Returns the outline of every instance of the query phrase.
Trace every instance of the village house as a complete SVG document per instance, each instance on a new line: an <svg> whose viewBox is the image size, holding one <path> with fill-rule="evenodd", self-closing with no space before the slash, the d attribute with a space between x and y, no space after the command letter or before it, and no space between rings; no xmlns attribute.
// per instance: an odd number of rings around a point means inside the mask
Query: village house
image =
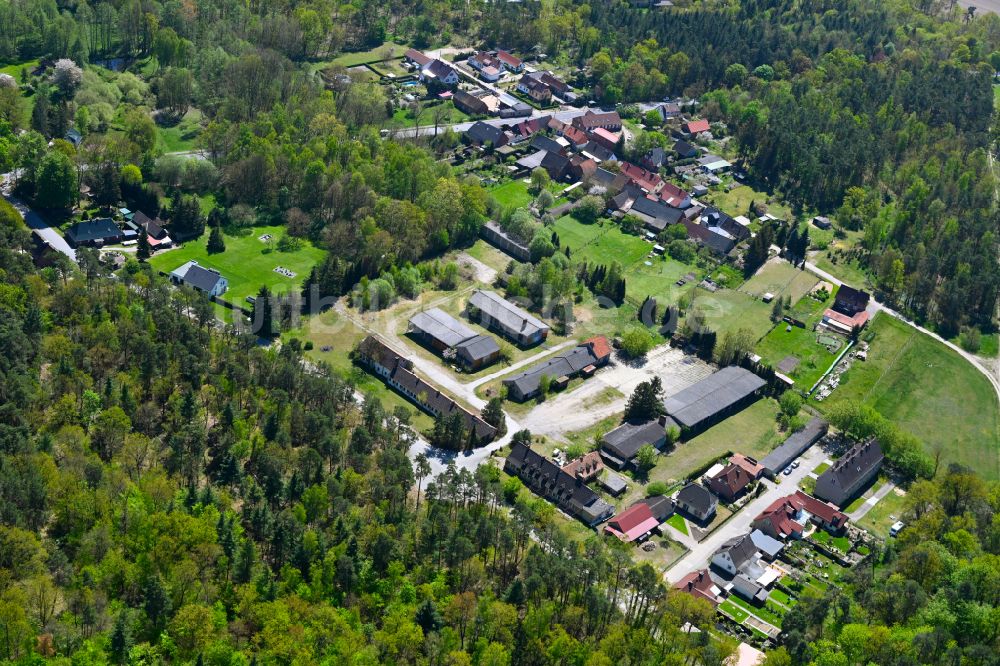
<svg viewBox="0 0 1000 666"><path fill-rule="evenodd" d="M709 522L716 512L718 501L714 495L701 485L694 483L688 483L679 491L674 499L677 510L685 513L696 521L704 524Z"/></svg>
<svg viewBox="0 0 1000 666"><path fill-rule="evenodd" d="M807 524L811 522L835 535L843 531L849 519L835 507L797 489L794 494L778 499L758 515L752 523L752 527L773 538L784 541L790 538L797 539L802 537Z"/></svg>
<svg viewBox="0 0 1000 666"><path fill-rule="evenodd" d="M100 218L92 220L77 222L67 228L64 235L68 243L73 247L83 247L87 246L98 247L109 244L115 244L120 242L125 238L122 230L109 218Z"/></svg>
<svg viewBox="0 0 1000 666"><path fill-rule="evenodd" d="M710 130L709 120L704 119L687 122L683 124L682 129L684 133L687 137L693 137L699 134Z"/></svg>
<svg viewBox="0 0 1000 666"><path fill-rule="evenodd" d="M682 591L696 598L705 600L714 606L718 606L723 600L722 595L722 591L715 583L707 569L703 569L693 571L686 575L674 585L674 589Z"/></svg>
<svg viewBox="0 0 1000 666"><path fill-rule="evenodd" d="M627 543L640 543L650 536L659 526L659 522L653 515L648 505L642 502L637 502L624 511L618 514L608 521L604 528L605 533L616 537L620 540Z"/></svg>
<svg viewBox="0 0 1000 666"><path fill-rule="evenodd" d="M228 281L216 270L203 267L193 260L187 262L171 272L169 278L175 284L188 286L207 295L215 297L221 296L228 288Z"/></svg>
<svg viewBox="0 0 1000 666"><path fill-rule="evenodd" d="M404 61L413 65L420 69L422 69L433 61L433 58L416 49L410 48L404 54Z"/></svg>
<svg viewBox="0 0 1000 666"><path fill-rule="evenodd" d="M377 337L369 335L358 344L356 359L363 365L371 369L389 385L417 405L435 417L451 417L457 414L470 434L470 444L474 446L492 440L496 434L496 429L480 417L460 405L456 401L433 385L414 374L412 363Z"/></svg>
<svg viewBox="0 0 1000 666"><path fill-rule="evenodd" d="M517 442L512 445L511 450L504 463L504 472L517 477L534 493L556 504L559 508L589 526L594 526L611 517L614 512L614 507L602 499L580 479L561 469L555 462L536 452L522 442Z"/></svg>
<svg viewBox="0 0 1000 666"><path fill-rule="evenodd" d="M539 79L526 74L517 83L516 90L526 95L539 104L544 105L549 103L552 98L552 92L550 88L539 80Z"/></svg>
<svg viewBox="0 0 1000 666"><path fill-rule="evenodd" d="M451 100L458 109L470 115L486 115L490 113L490 108L484 100L469 93L463 90L457 90Z"/></svg>
<svg viewBox="0 0 1000 666"><path fill-rule="evenodd" d="M873 438L854 446L818 477L815 488L815 496L840 507L844 507L877 476L884 460L884 456L878 441Z"/></svg>
<svg viewBox="0 0 1000 666"><path fill-rule="evenodd" d="M870 300L870 295L865 291L855 289L847 285L841 285L838 289L833 306L825 311L820 325L827 330L845 336L850 336L857 330L864 328L868 322L869 316L866 309Z"/></svg>
<svg viewBox="0 0 1000 666"><path fill-rule="evenodd" d="M730 463L715 475L708 479L708 487L725 502L732 502L742 495L746 489L754 480L743 467Z"/></svg>
<svg viewBox="0 0 1000 666"><path fill-rule="evenodd" d="M482 146L486 146L490 145L497 148L508 144L509 137L500 127L481 121L477 121L465 132L464 136L467 142L473 145Z"/></svg>
<svg viewBox="0 0 1000 666"><path fill-rule="evenodd" d="M498 332L519 345L527 347L541 342L547 337L550 327L540 320L492 291L476 290L469 299L467 308L470 319L477 321L485 327Z"/></svg>
<svg viewBox="0 0 1000 666"><path fill-rule="evenodd" d="M601 128L611 132L619 132L623 128L621 117L617 111L607 112L595 112L588 109L584 114L573 118L572 122L573 126L577 127L584 131L588 132Z"/></svg>
<svg viewBox="0 0 1000 666"><path fill-rule="evenodd" d="M496 57L501 63L504 69L513 73L521 73L524 69L524 65L522 60L514 56L507 51L503 50L498 50L496 53Z"/></svg>
<svg viewBox="0 0 1000 666"><path fill-rule="evenodd" d="M449 64L439 59L434 59L420 70L419 79L426 84L434 84L444 87L451 87L457 85L459 81L459 76L456 70Z"/></svg>
<svg viewBox="0 0 1000 666"><path fill-rule="evenodd" d="M627 162L620 162L620 169L621 173L628 177L632 182L649 194L657 194L664 186L664 182L658 173L651 171L645 169Z"/></svg>
<svg viewBox="0 0 1000 666"><path fill-rule="evenodd" d="M562 467L563 471L583 480L588 483L597 478L604 469L604 464L599 453L595 451L591 451L584 455L569 462Z"/></svg>
<svg viewBox="0 0 1000 666"><path fill-rule="evenodd" d="M598 335L571 349L544 360L532 366L527 370L503 380L503 385L507 390L508 399L517 402L523 402L536 396L542 392L543 377L548 377L552 388L563 388L572 379L578 376L589 377L599 368L607 364L611 354L611 348L606 338Z"/></svg>

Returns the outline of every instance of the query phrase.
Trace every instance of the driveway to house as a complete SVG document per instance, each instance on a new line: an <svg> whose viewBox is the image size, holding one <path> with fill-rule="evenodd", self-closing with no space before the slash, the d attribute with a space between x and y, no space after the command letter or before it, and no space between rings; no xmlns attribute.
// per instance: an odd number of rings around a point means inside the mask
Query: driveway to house
<svg viewBox="0 0 1000 666"><path fill-rule="evenodd" d="M778 475L780 482L774 483L762 478L761 483L768 489L758 497L746 505L728 521L703 540L693 549L664 573L665 579L671 584L676 582L689 572L706 567L709 563L713 554L729 539L749 533L753 519L776 500L794 493L798 485L803 479L826 459L827 455L819 446L814 445L797 459L801 465L788 476Z"/></svg>
<svg viewBox="0 0 1000 666"><path fill-rule="evenodd" d="M933 338L951 349L967 360L978 370L987 377L993 387L999 401L1000 399L1000 381L992 368L984 367L979 357L966 351L959 346L943 338L939 335L917 324L905 316L889 307L877 301L873 298L870 303L868 310L872 316L877 312L882 311L891 316L896 318L919 331ZM804 266L816 275L838 286L844 284L841 280L817 267L813 264L807 261ZM995 362L997 372L1000 373L1000 359Z"/></svg>
<svg viewBox="0 0 1000 666"><path fill-rule="evenodd" d="M858 521L874 508L878 502L895 489L895 484L891 481L887 481L869 498L853 512L848 513L849 518L853 521Z"/></svg>
<svg viewBox="0 0 1000 666"><path fill-rule="evenodd" d="M32 230L53 249L69 257L72 261L76 261L76 252L57 231L51 227L43 217L34 211L23 202L11 195L8 179L9 174L3 174L0 178L3 182L0 186L4 197L18 210L28 227Z"/></svg>

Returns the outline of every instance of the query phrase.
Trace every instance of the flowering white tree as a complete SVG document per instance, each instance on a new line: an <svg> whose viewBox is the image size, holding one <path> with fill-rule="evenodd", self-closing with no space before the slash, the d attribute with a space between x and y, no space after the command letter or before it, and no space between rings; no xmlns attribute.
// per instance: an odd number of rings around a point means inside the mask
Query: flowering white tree
<svg viewBox="0 0 1000 666"><path fill-rule="evenodd" d="M55 62L52 78L53 81L63 94L69 96L77 89L82 81L82 70L73 60L67 59L60 59Z"/></svg>

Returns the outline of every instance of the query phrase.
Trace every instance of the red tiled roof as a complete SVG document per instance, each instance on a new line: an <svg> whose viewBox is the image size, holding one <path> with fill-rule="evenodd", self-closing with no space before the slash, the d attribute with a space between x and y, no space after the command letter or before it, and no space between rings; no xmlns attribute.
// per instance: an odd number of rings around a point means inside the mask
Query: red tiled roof
<svg viewBox="0 0 1000 666"><path fill-rule="evenodd" d="M675 207L679 207L689 195L685 190L669 182L665 182L659 193L660 197L667 203Z"/></svg>
<svg viewBox="0 0 1000 666"><path fill-rule="evenodd" d="M606 337L602 336L596 336L585 341L583 344L590 345L593 353L598 359L604 359L610 357L612 349L611 346Z"/></svg>
<svg viewBox="0 0 1000 666"><path fill-rule="evenodd" d="M576 145L583 145L587 143L589 139L583 131L573 126L566 126L563 130L563 136L573 144Z"/></svg>
<svg viewBox="0 0 1000 666"><path fill-rule="evenodd" d="M687 132L694 134L707 131L710 129L709 121L705 119L700 119L702 120L691 121L686 124L686 128Z"/></svg>
<svg viewBox="0 0 1000 666"><path fill-rule="evenodd" d="M619 139L619 135L602 127L598 127L589 131L595 136L600 137L613 144L617 144Z"/></svg>
<svg viewBox="0 0 1000 666"><path fill-rule="evenodd" d="M715 585L711 578L707 569L692 571L675 584L674 588L685 592L697 598L703 598L716 606L719 602L717 598L711 590Z"/></svg>
<svg viewBox="0 0 1000 666"><path fill-rule="evenodd" d="M610 520L604 529L607 533L612 534L623 541L630 542L641 537L659 525L647 504L640 502L630 507Z"/></svg>
<svg viewBox="0 0 1000 666"><path fill-rule="evenodd" d="M755 521L769 521L774 528L775 533L784 537L796 532L801 532L804 526L795 520L800 511L804 511L819 519L822 523L839 528L847 523L848 517L833 506L824 502L801 491L797 490L794 494L778 499L756 517Z"/></svg>
<svg viewBox="0 0 1000 666"><path fill-rule="evenodd" d="M730 462L740 467L755 479L759 477L765 468L754 459L739 453L735 453L729 458Z"/></svg>
<svg viewBox="0 0 1000 666"><path fill-rule="evenodd" d="M836 322L849 329L853 329L855 326L862 327L868 322L868 315L867 311L862 310L852 317L843 314L831 309L827 309L824 313L824 318Z"/></svg>
<svg viewBox="0 0 1000 666"><path fill-rule="evenodd" d="M574 460L562 467L562 470L574 476L579 472L582 474L583 478L588 479L597 475L604 467L603 460L598 451L592 451L579 458Z"/></svg>
<svg viewBox="0 0 1000 666"><path fill-rule="evenodd" d="M420 51L412 48L405 51L404 57L409 60L418 64L422 67L430 63L433 59Z"/></svg>
<svg viewBox="0 0 1000 666"><path fill-rule="evenodd" d="M735 464L730 463L711 479L714 491L717 488L725 488L728 492L730 497L734 497L748 485L754 479L743 468Z"/></svg>
<svg viewBox="0 0 1000 666"><path fill-rule="evenodd" d="M625 175L635 182L639 186L648 191L656 190L664 182L658 174L627 162L622 162L620 166L621 173Z"/></svg>
<svg viewBox="0 0 1000 666"><path fill-rule="evenodd" d="M513 67L519 67L522 63L521 59L518 58L507 52L502 50L498 50L496 56L502 62Z"/></svg>

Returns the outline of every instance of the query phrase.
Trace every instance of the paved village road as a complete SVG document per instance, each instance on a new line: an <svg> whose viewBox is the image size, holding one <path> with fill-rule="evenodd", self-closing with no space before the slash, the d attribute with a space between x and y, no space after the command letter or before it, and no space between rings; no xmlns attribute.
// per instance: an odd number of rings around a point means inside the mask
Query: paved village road
<svg viewBox="0 0 1000 666"><path fill-rule="evenodd" d="M9 194L7 179L8 174L3 174L1 187L4 196L19 212L27 225L53 249L69 257L72 261L76 261L76 252L57 231L50 226L46 220L23 202Z"/></svg>
<svg viewBox="0 0 1000 666"><path fill-rule="evenodd" d="M826 453L818 446L813 446L797 459L801 465L788 476L778 475L779 483L773 483L765 479L760 480L768 490L747 504L724 524L696 545L697 546L665 572L664 576L669 583L675 583L688 573L707 566L712 556L728 539L751 532L750 526L755 517L773 502L794 492L800 482L826 459Z"/></svg>

